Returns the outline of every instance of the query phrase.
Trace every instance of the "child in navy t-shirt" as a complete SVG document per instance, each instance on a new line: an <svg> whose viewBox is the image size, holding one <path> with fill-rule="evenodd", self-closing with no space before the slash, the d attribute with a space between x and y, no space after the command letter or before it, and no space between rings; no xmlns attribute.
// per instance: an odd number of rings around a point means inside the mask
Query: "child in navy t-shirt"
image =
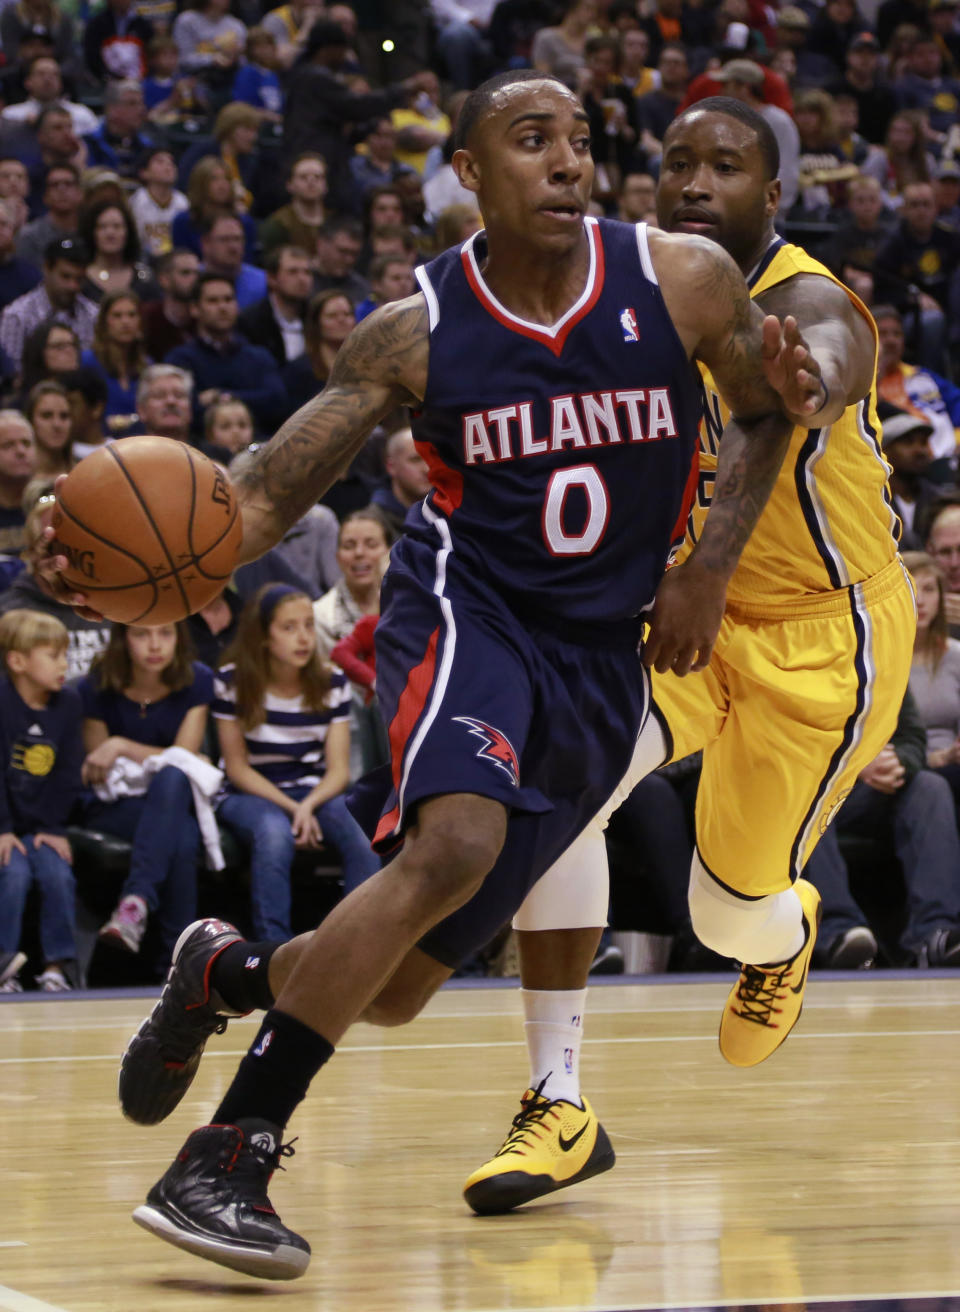
<svg viewBox="0 0 960 1312"><path fill-rule="evenodd" d="M0 659L4 671L0 681L0 925L0 992L21 992L19 973L27 957L19 950L25 904L30 887L35 884L40 892L40 938L45 968L36 980L42 991L63 991L76 982L75 895L71 848L65 832L66 821L80 789L82 755L81 706L77 691L64 687L67 669L68 630L53 616L17 608L0 617Z"/></svg>

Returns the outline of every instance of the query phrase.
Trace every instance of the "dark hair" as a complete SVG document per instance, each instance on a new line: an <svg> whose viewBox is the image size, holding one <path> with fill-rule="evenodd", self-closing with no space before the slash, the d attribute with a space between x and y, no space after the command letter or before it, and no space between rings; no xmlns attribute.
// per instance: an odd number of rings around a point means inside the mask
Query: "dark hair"
<svg viewBox="0 0 960 1312"><path fill-rule="evenodd" d="M38 115L34 125L34 134L37 135L51 115L64 115L70 119L70 112L60 103L55 103L45 107Z"/></svg>
<svg viewBox="0 0 960 1312"><path fill-rule="evenodd" d="M394 253L385 253L374 256L369 265L367 273L368 279L372 283L381 279L390 265L395 264L401 264L408 268L410 267L409 261L405 255Z"/></svg>
<svg viewBox="0 0 960 1312"><path fill-rule="evenodd" d="M156 257L153 262L154 268L154 274L159 275L164 274L172 268L174 260L182 255L195 256L195 252L191 248L183 246L178 246L167 252Z"/></svg>
<svg viewBox="0 0 960 1312"><path fill-rule="evenodd" d="M872 307L871 312L875 322L879 322L880 319L890 318L895 319L902 328L903 324L903 317L900 311L894 305L885 303Z"/></svg>
<svg viewBox="0 0 960 1312"><path fill-rule="evenodd" d="M275 276L279 271L284 254L289 253L309 261L311 257L308 251L297 245L288 243L272 248L263 258L263 267L266 273Z"/></svg>
<svg viewBox="0 0 960 1312"><path fill-rule="evenodd" d="M292 177L295 170L301 162L309 160L322 163L324 166L325 171L329 172L329 168L326 158L321 152L317 151L307 150L299 153L292 161L287 170L286 177L288 180Z"/></svg>
<svg viewBox="0 0 960 1312"><path fill-rule="evenodd" d="M230 211L211 214L202 218L196 225L202 238L208 236L216 225L224 219L237 223L241 228L245 241L246 233L243 227L243 221L238 213Z"/></svg>
<svg viewBox="0 0 960 1312"><path fill-rule="evenodd" d="M39 382L51 377L44 359L44 355L48 339L54 329L69 333L73 338L76 346L78 362L81 348L78 336L72 327L51 316L40 323L25 339L21 367L21 385L23 394L27 394Z"/></svg>
<svg viewBox="0 0 960 1312"><path fill-rule="evenodd" d="M664 135L664 146L674 126L697 112L704 112L721 114L739 121L754 132L764 161L767 178L771 180L778 178L780 166L780 153L776 137L766 119L750 106L734 98L725 96L713 96L699 100L676 117L668 127Z"/></svg>
<svg viewBox="0 0 960 1312"><path fill-rule="evenodd" d="M70 174L75 182L79 185L81 180L80 170L73 164L67 161L52 164L47 168L44 178L44 188L48 184L50 175L56 172L66 172Z"/></svg>
<svg viewBox="0 0 960 1312"><path fill-rule="evenodd" d="M199 274L191 293L191 303L199 303L203 287L214 283L224 283L231 287L235 295L235 282L228 275L206 270Z"/></svg>
<svg viewBox="0 0 960 1312"><path fill-rule="evenodd" d="M63 260L79 267L85 268L89 260L88 250L82 241L72 238L61 238L50 241L44 249L44 266L53 267L58 261Z"/></svg>
<svg viewBox="0 0 960 1312"><path fill-rule="evenodd" d="M132 677L132 663L126 641L126 632L129 627L140 627L113 622L106 648L95 658L90 670L98 689L120 693L130 684ZM173 692L192 685L194 678L193 660L194 650L189 628L185 620L176 624L176 644L171 662L160 674L161 682Z"/></svg>
<svg viewBox="0 0 960 1312"><path fill-rule="evenodd" d="M81 210L79 222L79 233L90 252L96 252L95 232L96 224L106 211L114 209L121 213L126 229L126 237L122 254L125 264L133 264L138 260L140 253L140 244L136 225L126 206L115 198L106 197Z"/></svg>
<svg viewBox="0 0 960 1312"><path fill-rule="evenodd" d="M353 522L361 520L375 522L382 529L387 547L391 547L396 540L396 533L381 507L374 503L370 503L365 507L348 512L341 521L338 529L337 544L339 548L343 532L347 525Z"/></svg>
<svg viewBox="0 0 960 1312"><path fill-rule="evenodd" d="M319 229L319 235L328 241L340 233L345 233L355 240L363 242L363 231L360 222L355 218L345 215L336 215L325 220Z"/></svg>
<svg viewBox="0 0 960 1312"><path fill-rule="evenodd" d="M156 156L161 155L167 155L171 157L176 165L177 156L172 148L163 146L153 146L142 153L137 162L137 170L138 174L145 170Z"/></svg>
<svg viewBox="0 0 960 1312"><path fill-rule="evenodd" d="M498 92L511 85L535 81L553 81L567 91L566 84L554 75L531 69L518 69L500 73L488 79L470 93L462 106L455 133L455 149L466 148L475 128L492 109Z"/></svg>
<svg viewBox="0 0 960 1312"><path fill-rule="evenodd" d="M60 376L59 380L68 393L80 393L89 407L94 407L101 404L106 405L108 398L107 382L99 371L88 366L82 366Z"/></svg>

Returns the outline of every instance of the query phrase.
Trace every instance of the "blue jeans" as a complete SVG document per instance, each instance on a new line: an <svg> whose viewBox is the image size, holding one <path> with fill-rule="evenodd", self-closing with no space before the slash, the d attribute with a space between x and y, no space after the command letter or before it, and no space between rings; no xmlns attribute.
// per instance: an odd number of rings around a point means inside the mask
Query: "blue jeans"
<svg viewBox="0 0 960 1312"><path fill-rule="evenodd" d="M192 791L187 776L176 767L167 766L154 775L145 795L104 802L97 800L85 809L84 822L131 842L132 853L129 873L121 891L121 897L136 895L143 899L151 913L156 913L162 946L169 954L184 927L196 918L197 888L197 861L200 843L199 827L193 811Z"/></svg>
<svg viewBox="0 0 960 1312"><path fill-rule="evenodd" d="M76 959L75 938L75 882L71 866L46 844L35 849L33 834L21 839L27 849L27 856L14 849L6 866L0 866L0 951L17 951L22 933L23 914L28 892L35 882L40 892L40 940L45 964Z"/></svg>
<svg viewBox="0 0 960 1312"><path fill-rule="evenodd" d="M296 848L289 814L274 802L246 793L235 793L226 797L218 806L218 817L234 830L250 851L253 930L256 937L264 939L288 939L291 935L291 893L290 872ZM343 795L338 795L316 808L315 812L324 840L336 849L342 862L344 892L348 893L380 868L380 859L372 850L367 838L349 812ZM285 790L291 798L300 802L311 790L306 785Z"/></svg>
<svg viewBox="0 0 960 1312"><path fill-rule="evenodd" d="M833 824L822 837L807 863L805 875L819 890L823 900L822 940L825 947L848 929L865 923L865 917L850 894L847 872L834 830L872 836L892 833L894 851L902 866L907 896L907 925L901 937L901 947L915 953L937 929L960 927L960 842L950 786L938 775L924 768L894 794L885 794L858 780Z"/></svg>

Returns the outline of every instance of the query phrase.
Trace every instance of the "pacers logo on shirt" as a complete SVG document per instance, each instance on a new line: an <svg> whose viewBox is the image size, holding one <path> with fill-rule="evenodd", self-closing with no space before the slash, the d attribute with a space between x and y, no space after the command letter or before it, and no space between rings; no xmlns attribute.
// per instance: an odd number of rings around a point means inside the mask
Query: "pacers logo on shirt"
<svg viewBox="0 0 960 1312"><path fill-rule="evenodd" d="M470 733L481 741L481 745L476 754L478 758L490 760L495 766L506 773L514 787L519 786L519 767L517 755L509 741L502 732L480 720L469 717L454 717L455 721L467 725Z"/></svg>

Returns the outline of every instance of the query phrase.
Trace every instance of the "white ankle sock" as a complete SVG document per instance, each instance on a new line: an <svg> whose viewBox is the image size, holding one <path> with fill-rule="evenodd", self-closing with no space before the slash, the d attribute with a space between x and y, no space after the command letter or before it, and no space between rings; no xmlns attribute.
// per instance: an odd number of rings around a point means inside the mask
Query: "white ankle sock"
<svg viewBox="0 0 960 1312"><path fill-rule="evenodd" d="M551 1100L563 1099L582 1107L579 1079L579 1060L582 1037L582 1021L587 992L586 988L579 990L521 990L525 1019L525 1032L531 1071L530 1088L536 1088L546 1080L541 1094Z"/></svg>

